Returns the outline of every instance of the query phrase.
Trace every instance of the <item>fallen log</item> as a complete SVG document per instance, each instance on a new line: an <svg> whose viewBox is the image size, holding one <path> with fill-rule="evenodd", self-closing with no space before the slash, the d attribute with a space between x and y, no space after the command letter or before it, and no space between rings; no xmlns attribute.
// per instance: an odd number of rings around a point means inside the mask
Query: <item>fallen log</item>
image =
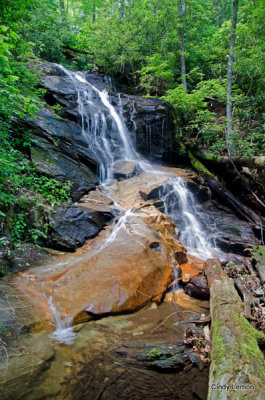
<svg viewBox="0 0 265 400"><path fill-rule="evenodd" d="M264 400L265 396L265 378L264 357L258 346L257 341L264 340L264 334L254 329L242 315L244 307L242 302L234 286L233 280L228 277L217 260L210 260L204 265L210 291L211 336L212 343L211 360L209 379L208 400L220 400L233 399L237 400L246 399Z"/></svg>
<svg viewBox="0 0 265 400"><path fill-rule="evenodd" d="M206 184L209 188L213 194L214 194L220 199L239 216L245 220L255 225L255 227L265 230L265 225L260 216L251 209L236 199L234 195L227 190L221 185L210 171L199 161L198 161L190 151L188 151L189 158L193 167L197 172L201 174Z"/></svg>

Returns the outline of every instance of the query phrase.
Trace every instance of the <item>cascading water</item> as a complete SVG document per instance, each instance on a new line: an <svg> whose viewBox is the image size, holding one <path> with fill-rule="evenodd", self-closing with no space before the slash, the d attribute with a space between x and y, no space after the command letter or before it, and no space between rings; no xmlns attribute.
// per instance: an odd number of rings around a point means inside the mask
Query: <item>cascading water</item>
<svg viewBox="0 0 265 400"><path fill-rule="evenodd" d="M49 300L49 305L54 317L54 321L56 328L56 330L49 336L54 340L59 343L63 343L69 345L73 344L74 340L76 336L75 332L73 330L72 323L71 319L67 318L63 319L58 312L54 304L53 303L52 297L50 297Z"/></svg>
<svg viewBox="0 0 265 400"><path fill-rule="evenodd" d="M121 111L120 114L111 103L109 96L106 90L101 91L86 80L84 73L70 71L59 65L58 66L65 74L70 79L76 90L77 94L79 121L83 137L87 144L89 150L92 151L97 159L99 167L99 177L103 187L108 191L108 183L111 179L113 175L112 170L113 163L117 160L132 160L137 162L141 170L146 171L155 175L164 173L162 171L154 167L151 163L140 157L136 151L131 135L123 119ZM170 192L160 194L165 205L165 213L169 215L174 219L176 211L181 215L181 222L179 226L181 233L181 239L191 253L205 259L213 256L212 248L213 244L209 242L205 233L200 223L195 207L195 201L192 195L185 186L184 181L179 177L171 179L169 183L171 187ZM74 339L74 333L71 327L71 321L63 320L58 313L51 298L49 304L54 316L56 326L56 330L51 337L61 343L71 344ZM126 220L134 213L130 210L125 210L118 205L120 210L124 213L114 227L109 237L100 245L96 251L98 253L111 243L116 237L120 229L126 229ZM161 147L163 143L163 132L161 132ZM149 145L151 151L151 137L149 137ZM134 124L134 115L131 115L131 120ZM164 120L161 127L164 131ZM174 200L174 207L172 201L172 192ZM151 136L151 127L148 132ZM176 203L180 206L176 209ZM135 110L133 105L132 114ZM134 128L136 132L136 126Z"/></svg>
<svg viewBox="0 0 265 400"><path fill-rule="evenodd" d="M80 117L81 132L89 148L97 158L99 169L99 178L102 183L112 178L112 166L114 161L118 160L130 160L139 161L140 157L135 150L135 147L132 141L129 133L123 120L109 100L109 96L106 90L101 91L90 83L85 78L85 74L80 72L73 72L68 70L64 67L57 65L71 80L76 89L78 104L78 113ZM101 107L95 107L95 99L100 99Z"/></svg>
<svg viewBox="0 0 265 400"><path fill-rule="evenodd" d="M188 249L190 253L203 259L214 258L219 252L215 245L214 239L210 239L206 231L203 227L200 221L203 218L205 218L205 214L200 215L196 208L196 202L194 196L187 188L184 181L181 177L170 178L169 183L171 189L165 193L161 193L161 197L164 202L165 212L166 214L171 216L174 221L175 219L180 231L180 240Z"/></svg>

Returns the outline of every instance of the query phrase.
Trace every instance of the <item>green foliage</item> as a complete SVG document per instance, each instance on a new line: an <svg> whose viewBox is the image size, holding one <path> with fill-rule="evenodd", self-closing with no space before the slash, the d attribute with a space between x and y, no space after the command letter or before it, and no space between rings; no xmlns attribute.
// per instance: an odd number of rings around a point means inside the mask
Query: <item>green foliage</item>
<svg viewBox="0 0 265 400"><path fill-rule="evenodd" d="M40 8L41 2L28 0L25 4L21 2L16 5L12 2L5 3L0 12L0 143L0 205L3 210L0 216L8 220L13 243L17 243L29 237L36 241L38 237L45 235L41 231L34 229L26 232L28 212L23 208L23 197L21 193L25 188L42 197L50 204L59 204L68 199L70 186L68 183L61 183L49 178L38 175L35 169L27 160L26 151L31 144L30 133L21 128L19 121L29 115L33 115L38 110L42 103L40 99L44 92L37 88L39 77L33 70L34 50L36 55L41 54L42 48L49 52L50 59L52 59L52 52L44 42L42 31L46 35L45 25L47 21L46 16L43 20L40 16L48 2L47 12L50 12L53 1L47 2ZM56 42L55 26L54 31L49 34L50 45L56 53L56 57L60 57L58 47L55 46ZM35 44L31 41L36 34ZM2 20L9 24L1 25ZM43 23L43 30L39 27ZM26 65L30 61L30 68ZM52 10L57 11L57 6ZM23 25L20 18L23 18Z"/></svg>
<svg viewBox="0 0 265 400"><path fill-rule="evenodd" d="M47 239L48 236L45 233L38 229L30 229L28 232L29 235L31 240L33 240L33 241L36 245L39 238Z"/></svg>
<svg viewBox="0 0 265 400"><path fill-rule="evenodd" d="M47 202L54 205L58 205L62 203L67 201L70 195L71 182L62 183L54 179L39 175L33 167L28 165L23 169L24 174L22 174L20 178L20 182L21 186L25 187L35 192L40 194Z"/></svg>
<svg viewBox="0 0 265 400"><path fill-rule="evenodd" d="M157 53L152 56L145 58L145 64L140 71L138 71L141 77L140 80L141 83L145 88L148 94L153 95L160 95L164 94L165 90L174 82L174 74L172 69L172 65L174 65L174 58L175 58L173 53L169 53L165 59L162 55Z"/></svg>
<svg viewBox="0 0 265 400"><path fill-rule="evenodd" d="M24 212L20 212L16 214L15 218L13 218L12 223L11 235L14 242L15 243L16 243L22 240L24 237L25 230L27 225L26 220L26 218L28 214Z"/></svg>

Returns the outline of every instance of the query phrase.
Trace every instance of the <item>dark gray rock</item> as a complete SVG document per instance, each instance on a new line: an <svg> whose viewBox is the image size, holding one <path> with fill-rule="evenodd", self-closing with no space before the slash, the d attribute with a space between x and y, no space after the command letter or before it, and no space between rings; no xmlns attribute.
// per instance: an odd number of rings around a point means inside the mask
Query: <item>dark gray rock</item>
<svg viewBox="0 0 265 400"><path fill-rule="evenodd" d="M50 217L49 240L49 245L54 248L73 251L84 244L87 240L96 236L99 232L114 216L110 213L102 213L98 211L90 210L81 207L73 206L63 206L58 208Z"/></svg>
<svg viewBox="0 0 265 400"><path fill-rule="evenodd" d="M192 277L188 283L184 285L184 291L191 297L197 298L200 299L204 299L208 300L210 298L210 294L206 278L204 275L201 275L196 277Z"/></svg>
<svg viewBox="0 0 265 400"><path fill-rule="evenodd" d="M170 370L181 369L184 367L184 363L188 358L185 352L185 346L161 345L152 348L148 348L141 351L136 357L137 361L142 361L147 367L159 370Z"/></svg>
<svg viewBox="0 0 265 400"><path fill-rule="evenodd" d="M207 211L207 217L205 217L207 231L209 232L209 236L213 237L217 246L227 253L232 253L245 256L250 256L251 254L252 246L258 245L259 241L254 234L251 224L238 218L234 214L221 211L209 205L207 207L203 205L202 210L206 213Z"/></svg>
<svg viewBox="0 0 265 400"><path fill-rule="evenodd" d="M80 131L77 125L71 122L58 118L49 110L43 109L33 118L28 118L27 123L30 125L32 142L31 149L31 158L39 172L47 176L63 182L71 181L71 194L74 201L78 201L81 197L98 184L98 179L88 166L94 166L94 170L96 167L96 162L92 153L88 151L87 145L82 140Z"/></svg>
<svg viewBox="0 0 265 400"><path fill-rule="evenodd" d="M134 136L137 151L147 158L158 160L168 161L173 159L174 153L178 147L176 139L176 123L174 122L176 117L173 107L168 102L153 98L144 98L136 96L122 94L119 98L122 105L123 114L129 128Z"/></svg>

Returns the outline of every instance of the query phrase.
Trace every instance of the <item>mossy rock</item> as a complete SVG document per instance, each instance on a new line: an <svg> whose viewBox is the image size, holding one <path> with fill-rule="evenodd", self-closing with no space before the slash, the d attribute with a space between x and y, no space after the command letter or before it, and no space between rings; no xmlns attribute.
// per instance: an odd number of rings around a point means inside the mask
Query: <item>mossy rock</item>
<svg viewBox="0 0 265 400"><path fill-rule="evenodd" d="M173 369L180 369L184 366L184 362L189 358L185 352L185 347L183 346L179 347L175 346L160 345L152 348L140 353L136 358L139 361L145 362L148 367L160 370Z"/></svg>

